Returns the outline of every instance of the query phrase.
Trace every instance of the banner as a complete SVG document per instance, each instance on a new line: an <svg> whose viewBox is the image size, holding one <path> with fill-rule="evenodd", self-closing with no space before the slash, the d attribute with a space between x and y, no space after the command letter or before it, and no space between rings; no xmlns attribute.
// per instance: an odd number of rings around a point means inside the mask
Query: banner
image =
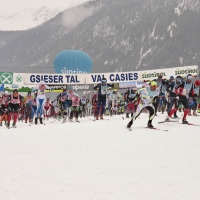
<svg viewBox="0 0 200 200"><path fill-rule="evenodd" d="M81 84L83 85L96 84L100 82L104 78L106 78L108 83L122 83L140 81L148 80L157 79L159 75L162 75L163 77L168 79L171 75L175 77L179 75L181 76L185 76L188 74L192 74L193 76L197 76L198 72L198 67L199 66L195 65L193 66L181 67L173 68L161 69L141 71L130 72L126 72L104 73L82 74L39 74L34 73L34 74L29 73L25 74L14 73L13 78L13 83L16 85L24 84L25 85L35 85L39 84L42 80L47 84L56 85L77 85ZM11 80L7 78L5 78L9 75L4 73L3 80L8 82Z"/></svg>
<svg viewBox="0 0 200 200"><path fill-rule="evenodd" d="M175 76L173 77L180 76L186 76L188 74L192 74L193 76L197 76L198 72L198 66L196 65L193 66L180 67L174 68L159 69L153 70L149 70L143 71L141 77L142 75L141 80L150 80L155 79L160 75L162 75L164 79L165 78L169 79L170 76Z"/></svg>

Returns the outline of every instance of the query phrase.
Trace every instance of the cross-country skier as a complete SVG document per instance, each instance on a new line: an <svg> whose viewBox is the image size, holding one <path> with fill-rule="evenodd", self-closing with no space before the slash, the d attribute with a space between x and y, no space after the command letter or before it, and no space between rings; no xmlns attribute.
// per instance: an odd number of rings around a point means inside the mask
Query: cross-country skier
<svg viewBox="0 0 200 200"><path fill-rule="evenodd" d="M178 106L176 105L175 104L175 108L172 109L166 118L166 121L170 121L170 120L174 121L171 117L178 108L178 107L181 103L184 107L184 114L182 119L182 123L184 124L188 124L188 121L186 119L187 116L189 111L189 107L188 102L189 95L191 92L191 96L194 97L194 84L192 83L193 77L191 74L188 74L186 77L186 81L182 82L178 85L175 87L176 99L178 99Z"/></svg>
<svg viewBox="0 0 200 200"><path fill-rule="evenodd" d="M31 113L30 122L32 125L34 117L36 115L37 107L37 93L35 90L34 97L31 102Z"/></svg>
<svg viewBox="0 0 200 200"><path fill-rule="evenodd" d="M19 94L17 89L15 89L11 95L10 94L7 100L6 99L7 104L9 102L8 106L9 110L8 113L9 111L8 119L7 128L10 128L10 123L13 113L14 115L13 119L13 124L12 126L16 128L16 124L18 116L18 112L21 108L20 106L20 102L23 102L24 98L24 97Z"/></svg>
<svg viewBox="0 0 200 200"><path fill-rule="evenodd" d="M51 112L51 107L52 105L49 98L47 98L47 99L44 106L44 120L46 118L48 120L50 116Z"/></svg>
<svg viewBox="0 0 200 200"><path fill-rule="evenodd" d="M105 78L103 78L100 84L97 84L94 88L94 90L98 89L98 105L96 113L96 119L97 121L99 117L99 113L100 107L102 107L100 117L100 119L103 119L103 114L105 109L106 103L106 95L108 95L108 90L107 90L109 87L114 88L114 85L113 84L109 84L107 83L107 79Z"/></svg>
<svg viewBox="0 0 200 200"><path fill-rule="evenodd" d="M78 96L74 97L72 97L72 103L70 115L70 122L74 121L73 120L73 116L75 116L75 121L78 122L79 122L78 119L79 111L80 107L79 109L80 103L80 98L79 100Z"/></svg>
<svg viewBox="0 0 200 200"><path fill-rule="evenodd" d="M154 81L152 81L149 86L147 86L144 88L140 89L137 91L137 95L139 99L139 103L137 109L132 118L130 122L128 123L127 128L129 128L131 127L133 123L137 118L140 114L145 107L149 112L149 120L147 124L148 129L149 128L153 128L152 121L155 115L155 109L153 105L153 102L155 99L159 94L159 88L157 88L157 83Z"/></svg>
<svg viewBox="0 0 200 200"><path fill-rule="evenodd" d="M179 76L177 76L175 80L175 81L169 81L168 84L166 91L167 91L168 95L167 94L168 102L167 113L169 114L173 107L174 106L176 106L177 108L178 104L178 99L175 97L177 96L175 92L175 88L182 82L182 78ZM174 114L174 118L178 118L177 113L177 111L175 111ZM172 80L171 77L169 78Z"/></svg>
<svg viewBox="0 0 200 200"><path fill-rule="evenodd" d="M160 93L156 98L155 96L155 99L153 103L155 110L155 116L157 116L157 112L160 101L160 99L159 95L160 97ZM161 74L160 76L159 74L158 79L154 79L153 82L154 80L157 84L157 89L158 87L160 91L161 88L162 83L164 86L163 81L164 81ZM161 91L160 92L161 94Z"/></svg>
<svg viewBox="0 0 200 200"><path fill-rule="evenodd" d="M198 99L200 92L200 81L198 80L196 80L194 84L194 97L190 97L192 100L193 104L190 108L189 113L188 115L192 115L191 110L193 110L193 115L196 116L197 116ZM192 96L191 93L190 96Z"/></svg>
<svg viewBox="0 0 200 200"><path fill-rule="evenodd" d="M5 91L4 94L1 94L0 99L0 126L2 126L2 122L4 119L5 123L7 123L8 111L8 105L6 103L7 98L8 100L9 95L8 91Z"/></svg>
<svg viewBox="0 0 200 200"><path fill-rule="evenodd" d="M85 117L86 113L86 100L87 100L85 96L83 96L80 100L80 115L81 119L83 117Z"/></svg>
<svg viewBox="0 0 200 200"><path fill-rule="evenodd" d="M24 98L25 108L25 122L26 124L29 119L30 124L32 122L31 115L31 110L32 102L34 97L31 95L31 91L30 90Z"/></svg>
<svg viewBox="0 0 200 200"><path fill-rule="evenodd" d="M137 104L137 90L138 90L136 86L135 86L131 88L126 91L124 95L125 98L127 103L126 118L129 118L129 114L131 113L131 117L132 117L134 112L135 112Z"/></svg>
<svg viewBox="0 0 200 200"><path fill-rule="evenodd" d="M46 85L44 81L41 81L39 85L34 88L34 90L38 90L37 97L37 110L36 114L37 116L35 118L35 124L37 124L38 117L40 119L40 123L43 124L43 115L44 105L46 101L46 92L44 92L48 89L51 90L51 88L50 87Z"/></svg>

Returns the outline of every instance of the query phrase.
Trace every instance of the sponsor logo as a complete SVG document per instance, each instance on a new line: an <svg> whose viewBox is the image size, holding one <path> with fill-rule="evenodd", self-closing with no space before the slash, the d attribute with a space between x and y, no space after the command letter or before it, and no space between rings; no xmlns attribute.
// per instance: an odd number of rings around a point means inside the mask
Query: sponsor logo
<svg viewBox="0 0 200 200"><path fill-rule="evenodd" d="M22 82L23 78L21 75L17 75L16 80L18 82Z"/></svg>
<svg viewBox="0 0 200 200"><path fill-rule="evenodd" d="M67 70L65 67L64 69L60 71L64 74L87 74L87 72L85 71L80 71L79 69L75 70Z"/></svg>
<svg viewBox="0 0 200 200"><path fill-rule="evenodd" d="M165 76L166 78L166 76L165 72L160 72L162 73L153 72L155 73L147 73L149 74L146 73L142 74L142 78L144 79L153 78L151 77L156 78L160 76Z"/></svg>
<svg viewBox="0 0 200 200"><path fill-rule="evenodd" d="M83 89L88 90L89 89L89 85L76 85L71 87L73 87L73 90L85 90Z"/></svg>
<svg viewBox="0 0 200 200"><path fill-rule="evenodd" d="M15 84L12 84L11 87L12 89L16 89L20 87L19 86Z"/></svg>
<svg viewBox="0 0 200 200"><path fill-rule="evenodd" d="M13 80L13 78L12 73L2 73L0 76L0 82L4 84L12 84Z"/></svg>
<svg viewBox="0 0 200 200"><path fill-rule="evenodd" d="M193 69L179 70L179 69L175 71L175 75L183 75L192 74L196 74L194 75L198 74L198 69Z"/></svg>

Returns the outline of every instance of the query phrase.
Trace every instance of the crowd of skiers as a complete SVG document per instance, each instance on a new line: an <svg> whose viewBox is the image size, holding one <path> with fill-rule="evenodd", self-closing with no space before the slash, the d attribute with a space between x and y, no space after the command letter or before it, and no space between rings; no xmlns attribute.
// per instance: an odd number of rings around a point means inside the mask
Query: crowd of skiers
<svg viewBox="0 0 200 200"><path fill-rule="evenodd" d="M177 112L183 110L184 114L182 119L182 123L188 123L186 119L187 115L197 115L197 109L200 113L200 101L199 94L200 80L193 81L193 76L189 74L185 78L178 76L175 79L172 75L168 80L160 76L156 79L149 82L145 82L142 88L132 87L133 88L128 88L126 92L122 93L115 89L113 84L109 84L104 77L101 82L94 87L95 92L91 99L86 98L86 96L79 97L79 95L74 92L70 86L68 89L64 89L54 100L47 99L45 92L47 89L52 90L43 81L33 90L34 92L29 91L25 96L20 95L16 88L10 95L6 90L0 97L0 125L1 127L4 120L7 128L11 126L10 122L13 120L12 126L16 128L16 122L20 120L24 121L26 123L31 123L38 124L38 120L42 124L45 119L54 118L54 120L61 120L64 124L68 119L71 123L75 117L75 122L79 122L79 117L85 117L94 116L94 120L103 120L105 115L113 116L114 115L126 113L127 118L131 117L131 119L127 126L129 129L142 111L149 112L149 119L147 125L149 128L153 128L152 122L153 118L157 115L157 111L164 113L167 112L166 121L174 121L178 119Z"/></svg>

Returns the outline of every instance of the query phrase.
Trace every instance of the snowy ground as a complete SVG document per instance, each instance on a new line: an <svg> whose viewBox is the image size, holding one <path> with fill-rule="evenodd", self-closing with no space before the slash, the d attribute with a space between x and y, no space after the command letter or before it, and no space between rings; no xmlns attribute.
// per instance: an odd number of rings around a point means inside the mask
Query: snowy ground
<svg viewBox="0 0 200 200"><path fill-rule="evenodd" d="M95 122L86 118L81 120L81 123L70 123L62 124L59 122L49 123L53 120L48 121L46 125L33 125L30 127L26 124L18 123L18 128L9 130L4 127L0 128L0 199L5 200L116 200L200 200L200 127L191 126L174 123L168 123L159 125L157 122L165 118L163 114L155 118L153 123L157 128L170 130L167 132L145 129L148 117L147 114L142 114L138 120L134 123L132 132L128 131L125 127L128 122L127 118L123 121L121 116L116 116L100 121ZM200 125L200 116L196 117L188 117L189 122Z"/></svg>

